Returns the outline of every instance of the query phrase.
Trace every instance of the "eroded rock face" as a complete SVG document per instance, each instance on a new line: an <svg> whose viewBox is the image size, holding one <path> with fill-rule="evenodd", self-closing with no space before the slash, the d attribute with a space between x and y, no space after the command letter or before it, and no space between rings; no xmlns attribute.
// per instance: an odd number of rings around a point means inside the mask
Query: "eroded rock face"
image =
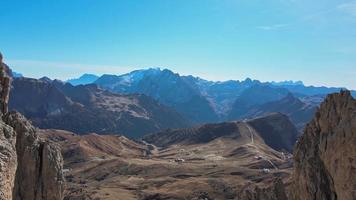
<svg viewBox="0 0 356 200"><path fill-rule="evenodd" d="M16 142L16 137L15 133L12 128L0 120L0 200L5 200L12 199L12 189L14 186L16 167L17 169L17 161L16 146L15 148Z"/></svg>
<svg viewBox="0 0 356 200"><path fill-rule="evenodd" d="M64 184L63 171L63 160L59 148L55 145L47 141L40 139L35 129L26 118L20 114L15 112L11 113L7 113L7 109L11 79L10 69L2 62L2 57L0 54L0 117L0 200L59 200L63 199Z"/></svg>
<svg viewBox="0 0 356 200"><path fill-rule="evenodd" d="M16 141L16 135L13 129L1 120L0 121L0 199L3 200L8 199L12 199L12 188L14 187L15 175L16 170L17 166ZM0 52L0 116L7 112L6 108L7 102L3 101L9 98L6 94L9 89L4 83L8 78L5 72L6 65L2 62L3 58Z"/></svg>
<svg viewBox="0 0 356 200"><path fill-rule="evenodd" d="M63 199L62 193L64 189L63 166L63 160L59 148L55 145L39 138L34 128L21 114L14 112L5 115L3 120L12 127L17 134L16 142L16 146L18 161L18 165L16 173L15 187L13 191L14 195L13 199L20 200L24 199L43 200L49 199L58 200Z"/></svg>
<svg viewBox="0 0 356 200"><path fill-rule="evenodd" d="M307 126L304 133L296 145L294 153L295 160L294 183L293 193L296 200L307 200L311 199L316 200L349 200L356 199L356 129L356 102L352 97L348 91L342 91L341 93L329 95L321 105L314 118Z"/></svg>

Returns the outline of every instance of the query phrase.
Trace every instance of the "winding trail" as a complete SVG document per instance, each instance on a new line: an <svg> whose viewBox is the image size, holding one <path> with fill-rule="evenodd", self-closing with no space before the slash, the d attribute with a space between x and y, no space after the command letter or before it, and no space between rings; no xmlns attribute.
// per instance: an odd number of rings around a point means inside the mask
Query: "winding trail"
<svg viewBox="0 0 356 200"><path fill-rule="evenodd" d="M256 149L258 153L262 155L262 154L257 148L254 144L254 137L252 128L251 128L247 122L246 118L245 120L243 120L244 125L247 127L250 133L251 143ZM274 169L278 169L278 168L271 160L264 156L261 156L262 158L271 164L271 165Z"/></svg>

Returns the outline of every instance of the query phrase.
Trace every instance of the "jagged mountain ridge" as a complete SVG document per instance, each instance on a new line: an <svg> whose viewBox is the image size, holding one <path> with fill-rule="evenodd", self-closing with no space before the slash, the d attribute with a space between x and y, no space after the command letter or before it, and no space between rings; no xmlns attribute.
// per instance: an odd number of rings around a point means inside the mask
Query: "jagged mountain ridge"
<svg viewBox="0 0 356 200"><path fill-rule="evenodd" d="M343 88L334 88L306 86L301 82L293 82L289 81L283 82L269 82L263 83L256 80L247 79L243 81L219 81L217 82L205 80L198 77L190 76L183 76L166 69L152 68L147 70L137 70L127 74L121 75L102 75L95 83L108 90L119 93L131 94L134 93L142 93L152 97L163 104L173 108L195 124L202 124L212 122L221 122L221 121L242 119L245 117L255 117L255 115L251 116L244 116L248 111L252 114L250 111L263 104L270 103L278 104L282 98L291 92L296 98L307 99L312 96L322 96ZM297 127L301 130L307 121L311 119L315 108L309 108L305 111L302 111L296 114L297 110L290 111L286 109L274 110L293 117L293 121ZM315 107L319 106L319 101L306 106Z"/></svg>
<svg viewBox="0 0 356 200"><path fill-rule="evenodd" d="M224 120L231 106L242 91L256 84L261 84L259 81L248 79L242 82L238 81L214 82L191 76L182 76L167 69L162 70L158 68L153 68L146 70L138 70L122 75L104 75L98 79L95 83L106 89L110 90L114 92L130 94L131 93L142 93L152 97L164 104L172 107L192 121L196 123L202 123L222 121Z"/></svg>
<svg viewBox="0 0 356 200"><path fill-rule="evenodd" d="M84 85L74 86L58 81L43 81L34 79L18 78L13 80L13 90L11 91L10 108L17 110L32 120L35 125L41 128L53 128L74 131L81 134L94 132L104 134L125 134L132 138L139 137L146 133L149 133L174 127L186 127L190 123L173 110L160 104L151 98L144 95L125 95L115 94L101 89L95 85Z"/></svg>
<svg viewBox="0 0 356 200"><path fill-rule="evenodd" d="M150 69L146 70L139 70L119 76L111 75L104 75L98 79L95 83L104 88L114 92L127 94L138 93L144 94L153 98L165 105L172 107L188 119L196 123L202 123L208 121L217 121L218 117L209 102L197 89L193 87L178 74L166 69L165 70L155 69Z"/></svg>
<svg viewBox="0 0 356 200"><path fill-rule="evenodd" d="M99 76L92 74L84 74L78 78L70 79L65 82L67 82L73 85L74 86L90 84L94 83L99 77Z"/></svg>

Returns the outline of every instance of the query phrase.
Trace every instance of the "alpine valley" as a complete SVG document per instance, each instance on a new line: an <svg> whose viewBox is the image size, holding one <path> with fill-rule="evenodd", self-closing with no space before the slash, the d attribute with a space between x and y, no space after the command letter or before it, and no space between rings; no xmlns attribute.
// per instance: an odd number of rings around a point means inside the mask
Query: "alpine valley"
<svg viewBox="0 0 356 200"><path fill-rule="evenodd" d="M1 129L0 158L0 200L87 200L226 200L356 200L356 150L356 100L351 96L356 94L343 88L334 88L305 86L301 81L265 82L254 80L215 82L191 76L182 76L169 70L156 68L134 71L127 74L97 76L88 74L68 81L52 80L46 77L36 79L14 76L8 66L1 61L1 100L2 116L0 122Z"/></svg>

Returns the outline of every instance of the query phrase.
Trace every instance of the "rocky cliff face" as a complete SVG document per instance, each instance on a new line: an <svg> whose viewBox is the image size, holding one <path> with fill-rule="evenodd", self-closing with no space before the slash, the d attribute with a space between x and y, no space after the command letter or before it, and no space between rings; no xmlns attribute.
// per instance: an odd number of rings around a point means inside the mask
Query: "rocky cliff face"
<svg viewBox="0 0 356 200"><path fill-rule="evenodd" d="M294 194L294 199L299 200L334 200L338 199L343 200L349 200L356 199L356 129L356 102L348 91L342 91L341 93L329 95L321 105L314 118L307 126L304 133L295 147L294 155L295 159L294 186L293 190Z"/></svg>
<svg viewBox="0 0 356 200"><path fill-rule="evenodd" d="M2 121L0 119L0 176L0 200L5 200L12 199L12 189L14 186L15 176L17 165L16 143L16 135L13 129Z"/></svg>
<svg viewBox="0 0 356 200"><path fill-rule="evenodd" d="M40 139L34 127L19 113L9 113L3 116L3 121L9 126L10 126L16 135L16 142L17 166L15 177L15 182L13 190L13 199L18 200L28 199L29 200L50 200L48 199L58 200L63 199L62 193L64 189L63 166L63 160L59 148L55 145L47 141Z"/></svg>
<svg viewBox="0 0 356 200"><path fill-rule="evenodd" d="M9 69L6 65L2 63L2 57L1 55L0 92L1 105L0 120L0 200L8 200L12 199L17 200L59 200L63 199L64 182L63 173L63 160L59 148L55 145L47 141L40 139L34 127L19 113L8 113L7 108L11 79L9 73Z"/></svg>

